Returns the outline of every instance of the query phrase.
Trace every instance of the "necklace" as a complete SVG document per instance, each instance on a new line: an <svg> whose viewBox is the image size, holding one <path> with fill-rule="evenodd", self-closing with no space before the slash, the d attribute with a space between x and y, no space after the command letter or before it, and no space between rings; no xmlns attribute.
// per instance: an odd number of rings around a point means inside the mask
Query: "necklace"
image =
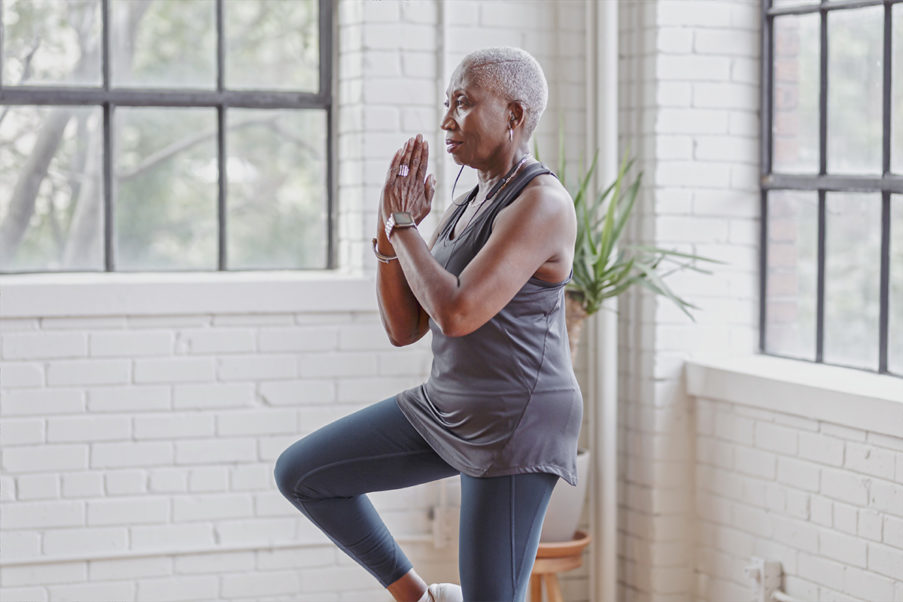
<svg viewBox="0 0 903 602"><path fill-rule="evenodd" d="M470 224L476 216L477 213L483 205L505 187L510 180L518 173L520 169L530 156L527 152L514 167L512 167L499 183L497 183L485 198L475 205L475 210L467 224L462 229L455 238L456 241L461 233L468 228Z"/></svg>

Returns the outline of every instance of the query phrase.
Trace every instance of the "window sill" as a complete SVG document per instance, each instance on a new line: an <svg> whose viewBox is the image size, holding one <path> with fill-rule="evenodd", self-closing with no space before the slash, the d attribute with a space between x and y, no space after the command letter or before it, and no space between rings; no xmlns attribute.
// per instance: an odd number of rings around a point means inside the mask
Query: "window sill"
<svg viewBox="0 0 903 602"><path fill-rule="evenodd" d="M335 271L248 271L244 272L201 272L79 273L35 274L0 276L0 318L83 316L238 313L273 313L377 311L375 285L372 277Z"/></svg>
<svg viewBox="0 0 903 602"><path fill-rule="evenodd" d="M690 395L752 406L772 411L791 414L897 437L903 436L903 379L892 376L873 374L857 370L761 355L751 355L728 358L705 356L691 358L686 363L687 390Z"/></svg>

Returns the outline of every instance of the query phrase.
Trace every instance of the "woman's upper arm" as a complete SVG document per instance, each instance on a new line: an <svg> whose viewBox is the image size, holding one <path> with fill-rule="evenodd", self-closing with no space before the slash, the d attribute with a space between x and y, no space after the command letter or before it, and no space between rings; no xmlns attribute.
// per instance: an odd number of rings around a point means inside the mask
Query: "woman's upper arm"
<svg viewBox="0 0 903 602"><path fill-rule="evenodd" d="M460 275L458 291L444 320L443 330L451 336L462 336L475 330L484 324L506 305L540 267L555 256L563 255L562 250L573 246L575 227L572 202L565 192L542 186L526 189L518 200L497 216L489 239Z"/></svg>

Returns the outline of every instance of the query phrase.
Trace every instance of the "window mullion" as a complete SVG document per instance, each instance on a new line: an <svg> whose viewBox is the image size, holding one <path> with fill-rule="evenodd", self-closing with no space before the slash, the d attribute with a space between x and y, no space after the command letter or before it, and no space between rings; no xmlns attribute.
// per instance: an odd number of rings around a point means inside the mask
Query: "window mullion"
<svg viewBox="0 0 903 602"><path fill-rule="evenodd" d="M881 229L880 285L879 300L879 364L878 369L879 373L888 373L889 329L889 299L890 277L890 234L891 212L891 193L885 190L882 194ZM889 132L885 131L885 137Z"/></svg>
<svg viewBox="0 0 903 602"><path fill-rule="evenodd" d="M825 277L826 233L826 190L818 190L818 221L817 276L816 307L816 339L815 360L818 364L823 362L825 306Z"/></svg>

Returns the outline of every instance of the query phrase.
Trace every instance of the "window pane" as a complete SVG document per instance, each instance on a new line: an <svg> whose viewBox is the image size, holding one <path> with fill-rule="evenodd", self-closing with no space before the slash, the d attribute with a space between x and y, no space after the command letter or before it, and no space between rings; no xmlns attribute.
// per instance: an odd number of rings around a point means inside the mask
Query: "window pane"
<svg viewBox="0 0 903 602"><path fill-rule="evenodd" d="M818 4L821 0L773 0L772 4L773 8L783 8L793 6L805 6L809 5Z"/></svg>
<svg viewBox="0 0 903 602"><path fill-rule="evenodd" d="M101 21L100 0L5 0L0 3L3 8L3 47L3 85L21 85L64 84L94 86L102 84L100 41Z"/></svg>
<svg viewBox="0 0 903 602"><path fill-rule="evenodd" d="M903 195L891 195L890 266L889 319L889 341L888 370L903 376Z"/></svg>
<svg viewBox="0 0 903 602"><path fill-rule="evenodd" d="M215 0L155 0L150 3L139 3L132 0L113 0L110 5L111 29L111 78L113 86L216 88L216 75Z"/></svg>
<svg viewBox="0 0 903 602"><path fill-rule="evenodd" d="M228 112L228 160L226 169L228 182L228 268L326 268L327 231L326 226L327 199L326 164L326 116L324 111L264 110L233 109Z"/></svg>
<svg viewBox="0 0 903 602"><path fill-rule="evenodd" d="M217 135L215 110L206 108L117 108L115 115L115 173L116 267L125 270L216 269L218 265L217 170Z"/></svg>
<svg viewBox="0 0 903 602"><path fill-rule="evenodd" d="M893 29L892 38L893 42L892 79L892 130L893 134L891 148L892 171L898 174L903 174L903 57L903 17L903 4L895 4L893 8Z"/></svg>
<svg viewBox="0 0 903 602"><path fill-rule="evenodd" d="M766 352L809 360L815 360L816 325L817 235L817 193L809 191L771 191L768 195L768 207L766 307Z"/></svg>
<svg viewBox="0 0 903 602"><path fill-rule="evenodd" d="M227 88L290 89L317 92L319 79L318 16L316 0L231 0L224 3L226 47L225 84Z"/></svg>
<svg viewBox="0 0 903 602"><path fill-rule="evenodd" d="M0 191L0 245L0 271L103 270L102 111L96 107L8 106L0 108Z"/></svg>
<svg viewBox="0 0 903 602"><path fill-rule="evenodd" d="M879 193L849 193L829 192L826 196L825 317L824 334L824 362L876 370L878 365L878 349L880 262L881 202Z"/></svg>
<svg viewBox="0 0 903 602"><path fill-rule="evenodd" d="M819 137L818 97L819 89L819 14L808 15L776 17L774 21L774 79L773 102L774 108L773 133L773 172L803 172L816 173L818 169Z"/></svg>
<svg viewBox="0 0 903 602"><path fill-rule="evenodd" d="M829 173L881 173L882 117L883 6L828 12L828 111L827 138L828 148L827 165Z"/></svg>

